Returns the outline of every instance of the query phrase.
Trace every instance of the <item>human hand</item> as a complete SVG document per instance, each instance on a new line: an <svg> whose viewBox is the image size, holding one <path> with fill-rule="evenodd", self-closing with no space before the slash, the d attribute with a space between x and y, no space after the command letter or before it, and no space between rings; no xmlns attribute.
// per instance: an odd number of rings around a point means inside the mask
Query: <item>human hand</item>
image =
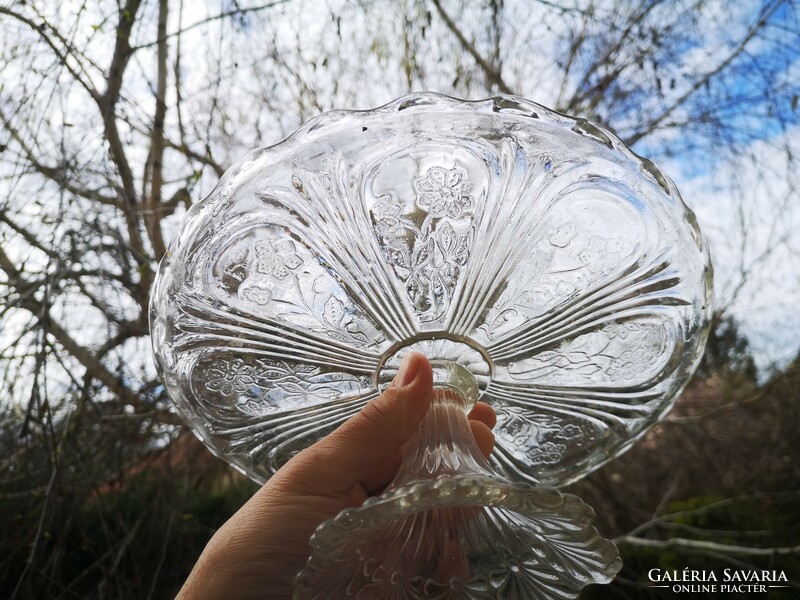
<svg viewBox="0 0 800 600"><path fill-rule="evenodd" d="M432 372L429 362L421 354L409 353L405 357L391 387L327 437L296 455L283 467L212 537L178 595L178 600L201 600L224 597L228 600L274 598L284 600L291 598L293 581L311 553L309 539L317 526L346 508L359 506L371 495L379 493L392 479L400 463L402 447L415 433L428 409L432 395ZM492 431L496 418L493 408L479 402L469 415L472 432L483 453L488 456L494 444Z"/></svg>

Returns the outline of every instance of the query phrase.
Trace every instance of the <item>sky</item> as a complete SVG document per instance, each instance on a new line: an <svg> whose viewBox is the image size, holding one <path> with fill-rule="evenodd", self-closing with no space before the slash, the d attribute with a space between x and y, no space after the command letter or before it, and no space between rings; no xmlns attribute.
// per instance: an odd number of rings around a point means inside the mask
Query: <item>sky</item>
<svg viewBox="0 0 800 600"><path fill-rule="evenodd" d="M275 5L233 20L214 18L234 3L208 0L186 0L172 4L168 32L186 31L168 39L173 60L180 42L180 64L171 63L168 105L176 103L175 76L180 76L183 111L168 111L166 129L175 138L181 129L196 152L210 152L218 163L228 165L254 147L273 145L324 109L372 109L410 91L432 90L474 100L496 94L430 2L373 0L359 2L342 0L263 2L239 0L239 8ZM762 370L791 361L800 347L800 201L797 162L786 161L790 152L800 161L800 114L791 106L800 85L797 15L784 5L771 15L774 26L763 39L756 39L720 79L719 90L711 84L691 107L697 114L723 115L718 137L708 136L708 124L701 120L680 122L689 113L679 108L670 118L677 123L639 141L633 149L655 160L670 175L697 216L712 253L718 302L740 322ZM670 22L676 29L674 46L663 51L660 62L633 68L649 38L631 39L617 50L630 86L605 96L592 112L623 137L636 131L643 117L656 114L671 100L691 89L691 73L706 72L735 46L755 20L762 2L733 2L705 1L702 11L692 11L690 1L658 4L648 19L655 26ZM564 57L581 26L580 2L558 4L507 0L499 24L496 44L487 3L442 2L478 52L500 64L505 82L519 94L549 106L561 105L580 82L603 74L591 72L591 54L579 56L565 78ZM57 160L60 148L67 147L87 180L103 175L109 161L97 117L83 90L62 69L54 79L40 77L55 60L41 45L0 44L0 110L34 118L29 140ZM157 2L149 1L142 7L142 23L133 32L135 52L127 74L119 111L131 124L123 131L137 174L146 160L146 131L153 116ZM60 25L97 68L89 67L86 76L100 88L114 39L115 3L30 1L24 10L39 10L39 17ZM23 222L62 223L51 230L54 244L66 225L80 226L87 207L36 181L0 156L0 194ZM213 188L217 175L167 154L167 194L190 181L191 198L196 202ZM105 339L108 325L77 297L55 308L79 340ZM120 349L115 360L135 378L152 378L153 370L146 339ZM625 25L613 2L594 2L596 23L586 47L601 47L605 35ZM4 239L4 247L34 267L39 259L18 239ZM179 209L164 227L168 240L178 229L184 212ZM122 295L110 289L107 297L123 311L132 310ZM22 326L21 317L5 321L6 338ZM661 78L665 96L656 95L653 78ZM10 98L24 97L26 101L12 106ZM734 91L734 98L722 98L723 90ZM742 268L749 276L740 287ZM11 28L0 34L10 40Z"/></svg>
<svg viewBox="0 0 800 600"><path fill-rule="evenodd" d="M770 15L777 29L748 45L745 57L722 73L721 83L742 98L716 108L725 118L721 140L709 139L700 125L667 129L641 141L633 149L656 160L677 184L687 204L695 211L712 252L716 273L715 284L718 304L740 321L761 369L792 360L800 347L800 319L795 308L800 302L800 186L797 173L786 162L787 151L800 157L800 114L789 107L800 82L800 49L795 38L780 31L796 27L797 17L786 4ZM217 60L236 63L228 88L233 102L254 108L253 97L264 95L263 86L248 80L254 64L242 68L241 50L259 39L296 75L311 82L317 105L298 106L302 91L291 77L276 76L271 85L275 105L286 105L285 114L269 109L263 117L242 116L243 123L259 123L241 131L242 149L276 142L323 108L370 108L389 101L410 89L431 89L475 99L490 93L476 76L470 86L452 75L472 60L459 51L458 43L433 10L426 34L404 31L404 23L419 18L414 2L323 3L329 10L309 11L306 4L289 2L273 11L267 24L255 15L247 18L239 36ZM504 79L524 96L552 107L560 101L563 77L553 55L570 38L566 28L574 26L573 15L532 9L529 2L506 2L500 49ZM674 78L677 96L690 87L690 80L681 74L707 71L746 35L761 7L761 2L709 2L704 4L703 24L686 33L669 61L656 69L666 82ZM472 4L462 11L452 13L481 52L489 55L491 42L485 31L487 12ZM419 53L410 83L396 67L403 50L391 41L409 39ZM215 13L199 1L183 14L184 25ZM653 21L668 20L668 13L689 4L665 3L654 10ZM623 115L617 122L606 123L623 136L638 124ZM186 63L187 76L203 79L205 62ZM711 88L700 102L722 102L721 93ZM597 19L613 27L617 18L611 8ZM765 70L775 71L774 87L766 92ZM766 118L773 105L783 112L780 118ZM658 99L646 99L647 110L657 111ZM758 103L759 94L771 93L770 103ZM748 269L747 280L739 291L742 268ZM721 147L736 142L735 156ZM574 71L568 84L576 84L580 70ZM234 144L228 156L235 159L237 148ZM201 43L187 36L187 46ZM363 48L372 48L364 61ZM337 23L330 13L341 14Z"/></svg>

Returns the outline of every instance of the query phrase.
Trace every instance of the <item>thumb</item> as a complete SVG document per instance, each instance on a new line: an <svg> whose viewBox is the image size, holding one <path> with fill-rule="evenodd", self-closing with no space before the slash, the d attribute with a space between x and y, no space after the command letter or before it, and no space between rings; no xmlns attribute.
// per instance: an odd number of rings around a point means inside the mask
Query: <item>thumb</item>
<svg viewBox="0 0 800 600"><path fill-rule="evenodd" d="M286 465L285 482L295 488L292 492L319 494L345 494L362 481L383 462L395 455L417 430L431 402L433 379L430 363L422 354L411 352L404 356L397 375L390 386L377 398L370 401L354 416L325 438L302 452Z"/></svg>

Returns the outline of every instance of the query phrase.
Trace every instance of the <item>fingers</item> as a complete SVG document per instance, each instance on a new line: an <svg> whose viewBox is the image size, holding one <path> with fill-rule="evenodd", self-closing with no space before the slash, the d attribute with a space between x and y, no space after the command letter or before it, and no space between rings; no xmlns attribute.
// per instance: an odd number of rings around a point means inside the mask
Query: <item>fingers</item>
<svg viewBox="0 0 800 600"><path fill-rule="evenodd" d="M402 449L400 449L394 455L386 459L361 481L365 492L369 495L374 495L379 493L391 482L398 470L402 459Z"/></svg>
<svg viewBox="0 0 800 600"><path fill-rule="evenodd" d="M311 493L344 494L366 479L380 467L398 456L398 451L417 429L429 406L432 394L432 370L426 358L420 354L411 352L405 356L392 386L379 397L367 403L361 411L325 438L297 455L285 468L289 475L284 475L284 485L290 485L295 493Z"/></svg>
<svg viewBox="0 0 800 600"><path fill-rule="evenodd" d="M475 421L481 421L491 430L496 424L496 414L493 408L487 404L482 402L477 402L469 414L469 419Z"/></svg>
<svg viewBox="0 0 800 600"><path fill-rule="evenodd" d="M470 423L473 435L483 455L488 458L493 449L495 440L493 432L484 422L480 421L471 420Z"/></svg>
<svg viewBox="0 0 800 600"><path fill-rule="evenodd" d="M493 408L483 403L478 403L470 414L470 425L474 437L483 455L488 458L494 446L494 435L491 429L497 421ZM379 493L392 480L400 465L403 450L398 448L398 452L381 463L366 477L362 480L362 484L367 494L372 495Z"/></svg>
<svg viewBox="0 0 800 600"><path fill-rule="evenodd" d="M495 438L492 429L496 424L496 414L493 408L487 404L482 402L478 402L469 414L470 424L473 435L483 455L488 458L494 447Z"/></svg>
<svg viewBox="0 0 800 600"><path fill-rule="evenodd" d="M338 494L346 493L359 483L369 495L384 488L392 479L400 464L402 447L417 430L430 404L432 392L432 372L428 360L419 353L410 353L405 356L393 385L379 397L369 402L359 413L322 440L299 454L276 475L285 492ZM488 457L494 447L494 436L491 429L496 423L496 414L488 404L478 402L469 415L472 432L482 453Z"/></svg>

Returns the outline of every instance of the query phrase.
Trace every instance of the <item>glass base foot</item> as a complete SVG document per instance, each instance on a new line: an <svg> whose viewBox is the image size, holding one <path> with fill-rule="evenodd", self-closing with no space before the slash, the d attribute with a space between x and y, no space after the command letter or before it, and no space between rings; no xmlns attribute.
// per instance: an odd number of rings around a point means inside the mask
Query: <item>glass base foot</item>
<svg viewBox="0 0 800 600"><path fill-rule="evenodd" d="M622 566L615 544L601 537L592 525L594 511L577 497L548 488L512 483L494 472L472 437L467 414L477 395L474 378L455 363L433 364L435 385L432 404L416 436L408 442L398 474L382 495L368 500L360 507L346 510L320 526L311 539L312 555L296 580L294 600L356 599L360 600L463 599L498 600L575 598L587 584L610 582Z"/></svg>

